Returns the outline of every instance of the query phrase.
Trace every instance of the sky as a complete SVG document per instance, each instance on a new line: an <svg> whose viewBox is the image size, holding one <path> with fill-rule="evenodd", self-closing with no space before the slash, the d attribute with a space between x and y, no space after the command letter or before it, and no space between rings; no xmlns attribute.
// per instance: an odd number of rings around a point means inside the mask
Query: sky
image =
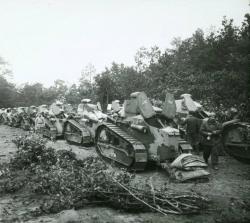
<svg viewBox="0 0 250 223"><path fill-rule="evenodd" d="M81 71L90 63L95 66L98 73L110 66L113 61L127 65L134 65L134 57L137 50L143 46L148 48L157 45L163 50L172 46L170 44L175 36L184 39L190 37L198 27L202 29L207 33L212 27L219 28L223 17L234 18L234 24L240 26L246 13L249 13L250 5L250 0L0 0L0 55L9 63L13 73L12 82L19 84L28 82L33 83L39 82L47 86L53 85L55 79L65 80L67 84L77 83L81 75Z"/></svg>

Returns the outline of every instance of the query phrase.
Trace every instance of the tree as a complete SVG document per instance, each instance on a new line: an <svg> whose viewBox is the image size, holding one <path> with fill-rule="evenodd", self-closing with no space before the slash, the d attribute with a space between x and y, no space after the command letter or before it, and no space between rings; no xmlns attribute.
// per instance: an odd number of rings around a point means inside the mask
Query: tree
<svg viewBox="0 0 250 223"><path fill-rule="evenodd" d="M157 63L161 55L161 52L158 46L154 46L149 49L145 48L146 47L141 47L136 53L134 58L136 63L136 70L139 72L143 72L152 64Z"/></svg>
<svg viewBox="0 0 250 223"><path fill-rule="evenodd" d="M92 85L94 85L93 81L96 75L96 71L95 66L89 63L82 71L81 73L81 77L79 80L79 89L80 97L83 98L89 98L93 100L95 99L94 86Z"/></svg>
<svg viewBox="0 0 250 223"><path fill-rule="evenodd" d="M13 106L14 98L15 100L16 92L15 85L9 82L5 77L12 74L12 71L8 68L8 64L0 55L0 107L8 107Z"/></svg>
<svg viewBox="0 0 250 223"><path fill-rule="evenodd" d="M0 107L10 107L14 106L15 94L16 96L15 86L7 81L5 77L1 75L0 76Z"/></svg>
<svg viewBox="0 0 250 223"><path fill-rule="evenodd" d="M95 77L96 87L96 93L100 102L102 106L102 108L106 109L108 104L116 97L114 97L115 87L115 82L114 82L110 73L108 70L105 71Z"/></svg>
<svg viewBox="0 0 250 223"><path fill-rule="evenodd" d="M75 84L71 85L68 89L68 90L65 95L65 100L66 98L67 103L74 104L79 104L79 103L81 100L81 96L79 90L79 88L75 85L77 84Z"/></svg>

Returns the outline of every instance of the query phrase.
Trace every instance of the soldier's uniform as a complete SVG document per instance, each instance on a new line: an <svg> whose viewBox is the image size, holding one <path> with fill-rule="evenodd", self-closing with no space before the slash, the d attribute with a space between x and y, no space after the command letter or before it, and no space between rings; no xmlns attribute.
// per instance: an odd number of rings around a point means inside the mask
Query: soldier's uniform
<svg viewBox="0 0 250 223"><path fill-rule="evenodd" d="M200 129L202 122L202 120L191 115L189 115L185 120L186 127L187 139L187 140L191 145L192 146L195 153L199 153L200 134Z"/></svg>
<svg viewBox="0 0 250 223"><path fill-rule="evenodd" d="M208 163L208 160L211 154L211 163L214 168L214 169L218 169L217 164L218 166L218 146L220 145L221 139L220 133L221 133L222 126L213 118L209 118L208 120L204 120L201 126L200 131L202 137L201 144L202 142L203 152L203 157L206 163Z"/></svg>
<svg viewBox="0 0 250 223"><path fill-rule="evenodd" d="M35 120L35 129L37 133L41 133L42 130L45 126L45 119L44 118L41 114L37 116Z"/></svg>

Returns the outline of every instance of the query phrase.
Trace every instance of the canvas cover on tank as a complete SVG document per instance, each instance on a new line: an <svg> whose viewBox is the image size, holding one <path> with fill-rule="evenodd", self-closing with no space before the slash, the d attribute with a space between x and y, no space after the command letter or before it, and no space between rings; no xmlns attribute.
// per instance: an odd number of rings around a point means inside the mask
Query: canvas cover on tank
<svg viewBox="0 0 250 223"><path fill-rule="evenodd" d="M181 97L183 100L183 104L181 104L185 107L186 107L187 110L190 111L194 112L198 110L198 108L191 97L191 95L189 94L182 94Z"/></svg>
<svg viewBox="0 0 250 223"><path fill-rule="evenodd" d="M144 92L140 92L137 96L138 106L140 113L144 118L150 118L156 114L156 112L155 112L151 103L148 98Z"/></svg>
<svg viewBox="0 0 250 223"><path fill-rule="evenodd" d="M130 95L131 99L129 100L125 100L124 105L123 105L126 118L128 116L129 116L141 114L144 118L149 118L155 115L156 114L151 103L144 92L135 92ZM123 112L123 109L122 110Z"/></svg>
<svg viewBox="0 0 250 223"><path fill-rule="evenodd" d="M48 106L46 105L42 105L38 107L38 111L39 113L43 112L47 112L48 110Z"/></svg>
<svg viewBox="0 0 250 223"><path fill-rule="evenodd" d="M116 112L117 112L121 109L120 105L119 101L120 102L119 100L114 100L116 101L112 101L112 105L111 106L113 111Z"/></svg>
<svg viewBox="0 0 250 223"><path fill-rule="evenodd" d="M97 105L93 104L88 104L90 103L82 104L83 103L79 104L77 112L78 114L89 119L98 121L98 119L106 118L106 115L99 110L98 109Z"/></svg>
<svg viewBox="0 0 250 223"><path fill-rule="evenodd" d="M72 105L70 104L65 104L64 107L65 114L66 113L70 114L68 113L74 113L74 110Z"/></svg>
<svg viewBox="0 0 250 223"><path fill-rule="evenodd" d="M53 103L50 107L50 109L54 115L58 115L62 112L64 111L63 108L62 104L57 103Z"/></svg>
<svg viewBox="0 0 250 223"><path fill-rule="evenodd" d="M17 111L19 114L25 112L25 111L24 107L19 107L18 106Z"/></svg>
<svg viewBox="0 0 250 223"><path fill-rule="evenodd" d="M132 98L134 99L126 100L125 100L124 104L124 108L125 116L134 115L135 115L139 114L138 107L138 100L137 102L136 98Z"/></svg>
<svg viewBox="0 0 250 223"><path fill-rule="evenodd" d="M27 111L25 111L29 114L33 114L37 112L38 110L39 109L35 106L29 106L31 107L27 107Z"/></svg>
<svg viewBox="0 0 250 223"><path fill-rule="evenodd" d="M162 114L164 114L167 118L172 119L175 117L176 113L176 105L175 100L173 94L167 93L165 98L165 102L163 108Z"/></svg>

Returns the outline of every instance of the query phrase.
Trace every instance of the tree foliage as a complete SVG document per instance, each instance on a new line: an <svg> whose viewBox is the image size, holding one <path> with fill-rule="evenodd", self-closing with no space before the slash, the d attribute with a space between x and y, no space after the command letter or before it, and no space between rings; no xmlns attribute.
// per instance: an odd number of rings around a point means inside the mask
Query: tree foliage
<svg viewBox="0 0 250 223"><path fill-rule="evenodd" d="M163 100L166 92L170 92L174 93L177 99L182 93L188 93L192 94L194 99L200 100L206 104L210 103L210 107L223 105L227 108L244 104L244 109L250 111L250 74L249 70L250 60L250 14L246 14L241 26L239 27L235 26L232 19L223 18L221 28L216 31L211 31L206 36L202 29L197 29L190 38L185 39L175 38L172 43L172 48L160 51L159 47L155 46L148 49L144 47L140 48L135 55L135 66L127 66L123 64L118 64L114 62L102 72L96 74L95 68L90 64L83 69L78 83L68 87L63 80L56 80L54 86L47 88L38 83L33 85L25 84L21 89L17 89L14 85L8 82L3 74L6 69L2 67L7 63L0 57L0 89L1 93L0 106L42 104L50 104L52 101L62 97L69 103L74 104L78 104L82 98L90 98L96 102L99 101L105 106L115 99L123 100L129 97L130 93L136 91L145 91L150 97Z"/></svg>

